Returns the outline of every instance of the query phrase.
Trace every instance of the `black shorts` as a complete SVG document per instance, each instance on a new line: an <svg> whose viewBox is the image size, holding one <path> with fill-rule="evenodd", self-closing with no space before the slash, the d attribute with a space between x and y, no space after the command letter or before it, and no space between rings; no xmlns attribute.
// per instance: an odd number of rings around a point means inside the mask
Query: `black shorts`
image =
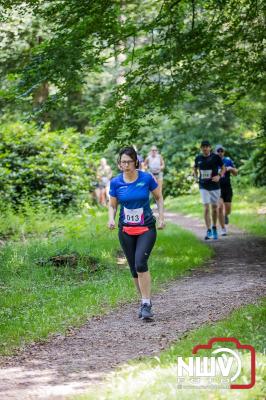
<svg viewBox="0 0 266 400"><path fill-rule="evenodd" d="M126 257L133 277L137 278L139 273L148 271L148 267L147 263L151 252L156 240L156 227L150 227L148 231L140 235L132 236L122 231L122 229L119 229L119 237L120 243Z"/></svg>
<svg viewBox="0 0 266 400"><path fill-rule="evenodd" d="M232 187L228 186L230 187L221 187L221 197L225 203L231 203L232 201L233 194Z"/></svg>

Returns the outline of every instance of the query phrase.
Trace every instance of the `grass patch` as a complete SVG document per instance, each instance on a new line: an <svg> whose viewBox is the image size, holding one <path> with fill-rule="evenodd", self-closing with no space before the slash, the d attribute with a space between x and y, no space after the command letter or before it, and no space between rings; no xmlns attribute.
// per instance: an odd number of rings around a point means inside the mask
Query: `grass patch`
<svg viewBox="0 0 266 400"><path fill-rule="evenodd" d="M122 303L133 301L137 298L128 267L117 264L117 252L120 248L116 232L107 231L107 215L89 215L84 213L79 215L60 216L58 220L54 214L51 220L46 214L45 229L38 228L35 238L29 236L23 241L17 242L19 230L13 232L15 241L9 241L0 248L0 286L1 290L0 301L0 354L11 354L15 349L35 340L47 338L51 333L64 333L70 326L79 326L89 317L104 313ZM191 234L178 228L177 226L169 224L165 230L158 232L158 239L150 260L150 269L152 273L154 291L158 290L161 284L189 272L192 268L200 265L213 254L208 247L202 244ZM51 236L44 233L52 227L60 230L60 234ZM54 264L63 258L68 261ZM40 227L41 223L36 222L36 226Z"/></svg>
<svg viewBox="0 0 266 400"><path fill-rule="evenodd" d="M266 187L256 188L252 188L240 189L235 189L232 206L232 213L230 217L230 223L231 223L246 231L259 236L266 236ZM167 199L165 203L167 210L172 211L180 212L187 215L199 217L203 219L203 213L199 191L190 195L180 197L173 199Z"/></svg>
<svg viewBox="0 0 266 400"><path fill-rule="evenodd" d="M35 208L25 205L24 208L15 213L12 209L1 210L0 215L0 240L25 240L29 237L44 237L42 236L52 237L59 234L62 229L62 224L66 221L67 217L62 214L57 213L53 210L48 208L44 208L40 206Z"/></svg>
<svg viewBox="0 0 266 400"><path fill-rule="evenodd" d="M265 378L265 360L266 362L265 350L266 301L260 302L260 304L244 307L232 313L229 318L213 325L206 325L201 328L191 332L172 345L167 351L163 352L158 356L150 358L145 358L139 361L133 361L120 367L116 372L109 374L103 385L93 387L92 390L85 395L72 397L76 400L131 400L135 399L148 400L152 399L159 400L174 400L178 399L183 400L189 399L210 400L228 400L237 398L243 400L256 399L260 399L264 398L263 392L264 386L263 378ZM255 347L257 363L256 368L256 384L254 388L247 390L199 390L177 389L177 356L190 357L193 347L198 344L206 344L210 338L219 337L235 337L243 344L250 344ZM243 370L244 375L248 382L248 365L245 363Z"/></svg>

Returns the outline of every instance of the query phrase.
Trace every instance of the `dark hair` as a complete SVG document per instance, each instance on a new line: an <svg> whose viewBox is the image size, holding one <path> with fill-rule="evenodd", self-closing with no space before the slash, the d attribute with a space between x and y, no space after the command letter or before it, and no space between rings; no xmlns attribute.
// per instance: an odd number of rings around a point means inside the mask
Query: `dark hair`
<svg viewBox="0 0 266 400"><path fill-rule="evenodd" d="M117 162L119 163L121 162L121 158L123 154L125 154L129 156L135 163L136 168L139 168L139 162L137 153L134 148L135 147L129 146L127 146L123 148L119 151L118 159Z"/></svg>

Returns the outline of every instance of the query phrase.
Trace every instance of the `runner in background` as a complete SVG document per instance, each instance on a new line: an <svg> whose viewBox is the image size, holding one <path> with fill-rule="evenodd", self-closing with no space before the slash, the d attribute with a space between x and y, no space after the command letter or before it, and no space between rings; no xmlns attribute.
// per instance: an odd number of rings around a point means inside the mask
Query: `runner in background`
<svg viewBox="0 0 266 400"><path fill-rule="evenodd" d="M225 225L229 224L229 220L228 216L231 212L231 208L233 193L230 176L236 176L238 172L233 162L229 157L224 157L225 149L223 145L219 144L214 148L216 153L222 160L224 164L226 171L221 177L220 182L221 191L221 195L218 212L219 220L221 228L221 235L225 237L227 233Z"/></svg>
<svg viewBox="0 0 266 400"><path fill-rule="evenodd" d="M135 150L137 154L137 158L139 163L139 167L138 169L142 170L140 171L145 171L144 158L142 156L138 151L136 145L133 145L133 147Z"/></svg>
<svg viewBox="0 0 266 400"><path fill-rule="evenodd" d="M156 239L156 220L150 207L149 198L150 191L157 202L158 210L158 229L164 229L163 201L163 197L153 176L149 173L138 170L139 164L136 151L133 147L125 147L119 151L118 164L122 173L112 179L110 187L109 220L108 225L110 229L115 229L115 221L118 205L120 203L119 225L119 232L118 234L121 246L127 259L135 285L141 296L141 306L139 312L139 317L143 319L153 318L151 298L151 278L147 263Z"/></svg>
<svg viewBox="0 0 266 400"><path fill-rule="evenodd" d="M160 190L162 194L163 182L163 169L165 168L165 164L163 159L161 155L159 153L157 147L153 145L149 154L144 163L145 166L148 170L155 178L158 183Z"/></svg>
<svg viewBox="0 0 266 400"><path fill-rule="evenodd" d="M204 218L207 230L205 240L212 239L217 240L218 238L217 228L218 206L221 192L219 183L221 175L225 172L225 168L223 162L219 156L211 151L211 143L207 140L203 140L201 143L201 154L195 157L194 172L194 177L199 183L200 192L204 209ZM210 215L210 203L211 207L212 215Z"/></svg>
<svg viewBox="0 0 266 400"><path fill-rule="evenodd" d="M96 197L99 204L106 207L109 196L109 194L110 180L112 176L112 171L105 158L100 159L100 165L97 170L96 177L97 175L97 186L95 190Z"/></svg>

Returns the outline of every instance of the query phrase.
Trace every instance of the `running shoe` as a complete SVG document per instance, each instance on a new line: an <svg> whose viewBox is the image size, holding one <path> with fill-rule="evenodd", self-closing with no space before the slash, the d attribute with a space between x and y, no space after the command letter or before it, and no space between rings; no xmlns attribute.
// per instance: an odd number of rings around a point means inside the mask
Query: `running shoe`
<svg viewBox="0 0 266 400"><path fill-rule="evenodd" d="M142 311L143 305L141 302L141 304L138 311L138 317L141 318L142 318Z"/></svg>
<svg viewBox="0 0 266 400"><path fill-rule="evenodd" d="M208 240L212 238L212 230L210 229L208 229L206 233L205 240Z"/></svg>
<svg viewBox="0 0 266 400"><path fill-rule="evenodd" d="M221 228L221 236L226 236L227 234L226 228Z"/></svg>
<svg viewBox="0 0 266 400"><path fill-rule="evenodd" d="M216 227L212 227L212 236L214 240L217 240L218 239L218 235L217 228Z"/></svg>
<svg viewBox="0 0 266 400"><path fill-rule="evenodd" d="M224 220L226 225L230 224L229 223L229 219L227 215L225 215Z"/></svg>
<svg viewBox="0 0 266 400"><path fill-rule="evenodd" d="M146 304L145 302L142 306L142 319L148 319L152 318L154 314L153 314L151 310L152 304Z"/></svg>

